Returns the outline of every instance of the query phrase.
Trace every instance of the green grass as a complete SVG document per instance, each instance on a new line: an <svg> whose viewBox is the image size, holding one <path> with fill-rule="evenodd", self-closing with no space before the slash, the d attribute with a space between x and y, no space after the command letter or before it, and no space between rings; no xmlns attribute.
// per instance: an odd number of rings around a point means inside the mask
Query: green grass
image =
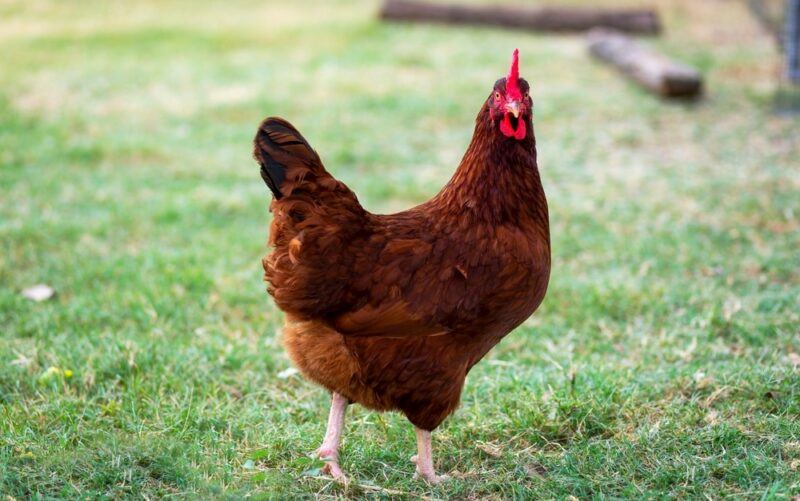
<svg viewBox="0 0 800 501"><path fill-rule="evenodd" d="M708 97L696 105L662 103L587 58L581 37L532 35L498 30L381 24L374 19L375 4L270 2L0 2L0 494L21 499L33 497L241 497L247 495L493 497L736 497L778 499L800 496L800 120L769 113L779 59L740 3L660 2L668 31L652 43L706 72ZM297 376L277 376L290 365L277 340L281 317L265 293L259 257L265 253L269 198L249 151L256 125L265 115L284 115L303 131L334 173L352 187L369 210L396 211L427 199L449 178L466 146L477 110L506 66L514 46L522 51L522 73L532 82L541 170L551 207L554 264L550 291L540 311L499 345L469 374L461 408L434 434L435 464L454 479L436 488L412 479L413 431L403 416L349 409L341 462L353 481L346 487L317 476L308 455L322 439L329 397ZM23 288L44 281L59 290L54 300L35 304L19 295Z"/></svg>

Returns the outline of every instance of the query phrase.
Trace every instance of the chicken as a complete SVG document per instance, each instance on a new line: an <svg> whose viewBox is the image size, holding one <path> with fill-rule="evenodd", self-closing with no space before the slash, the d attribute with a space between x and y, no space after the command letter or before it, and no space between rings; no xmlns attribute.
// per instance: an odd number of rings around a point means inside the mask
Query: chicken
<svg viewBox="0 0 800 501"><path fill-rule="evenodd" d="M350 189L331 175L307 141L291 124L281 118L268 118L258 127L253 150L263 178L273 194L269 244L274 250L262 260L269 293L285 315L282 344L303 375L333 393L326 437L317 453L326 461L325 471L338 479L346 480L338 462L338 448L347 404L355 402L377 411L402 411L415 427L417 439L416 472L433 484L443 479L434 472L430 433L457 408L467 372L499 341L534 312L544 298L550 274L550 241L547 203L538 172L529 84L518 75L518 54L515 49L508 77L498 79L477 117L473 138L455 174L437 195L421 205L396 214L379 215L366 212Z"/></svg>

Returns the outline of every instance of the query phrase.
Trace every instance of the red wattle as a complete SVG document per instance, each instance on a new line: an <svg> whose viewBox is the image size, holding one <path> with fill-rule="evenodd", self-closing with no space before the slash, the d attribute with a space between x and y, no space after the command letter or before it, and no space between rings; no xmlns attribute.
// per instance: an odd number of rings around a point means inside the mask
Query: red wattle
<svg viewBox="0 0 800 501"><path fill-rule="evenodd" d="M500 131L507 137L513 137L515 133L510 122L510 118L508 114L504 114L504 116L500 124Z"/></svg>
<svg viewBox="0 0 800 501"><path fill-rule="evenodd" d="M513 137L518 140L524 139L526 135L526 125L525 121L521 118L519 119L516 131L512 127L510 119L510 116L507 112L500 123L500 131L507 137Z"/></svg>
<svg viewBox="0 0 800 501"><path fill-rule="evenodd" d="M518 126L516 131L514 135L515 139L520 140L524 139L526 135L526 124L524 120L520 119L518 123Z"/></svg>

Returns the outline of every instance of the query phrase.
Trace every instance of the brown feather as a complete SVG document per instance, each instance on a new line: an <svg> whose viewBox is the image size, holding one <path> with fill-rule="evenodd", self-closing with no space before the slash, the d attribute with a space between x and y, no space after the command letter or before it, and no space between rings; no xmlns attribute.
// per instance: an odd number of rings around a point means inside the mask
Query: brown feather
<svg viewBox="0 0 800 501"><path fill-rule="evenodd" d="M500 135L486 105L478 116L474 137L457 171L437 196L420 206L392 215L373 215L363 209L352 192L327 172L316 153L294 127L280 119L266 119L255 138L255 154L275 194L270 239L273 252L263 260L268 290L287 317L283 341L291 358L308 378L354 401L378 410L401 409L416 426L431 430L457 407L467 371L490 349L537 308L546 293L550 269L550 246L547 204L538 173L532 123L527 124L530 134L521 142Z"/></svg>

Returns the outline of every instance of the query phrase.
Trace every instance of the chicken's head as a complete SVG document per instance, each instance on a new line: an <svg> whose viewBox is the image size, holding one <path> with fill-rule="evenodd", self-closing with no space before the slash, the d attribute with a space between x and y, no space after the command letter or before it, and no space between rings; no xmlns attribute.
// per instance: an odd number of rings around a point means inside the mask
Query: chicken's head
<svg viewBox="0 0 800 501"><path fill-rule="evenodd" d="M495 84L492 94L489 98L488 103L491 119L504 136L518 140L525 139L527 132L527 122L531 121L533 104L529 94L529 85L527 81L519 77L519 51L515 48L508 76L500 79Z"/></svg>

